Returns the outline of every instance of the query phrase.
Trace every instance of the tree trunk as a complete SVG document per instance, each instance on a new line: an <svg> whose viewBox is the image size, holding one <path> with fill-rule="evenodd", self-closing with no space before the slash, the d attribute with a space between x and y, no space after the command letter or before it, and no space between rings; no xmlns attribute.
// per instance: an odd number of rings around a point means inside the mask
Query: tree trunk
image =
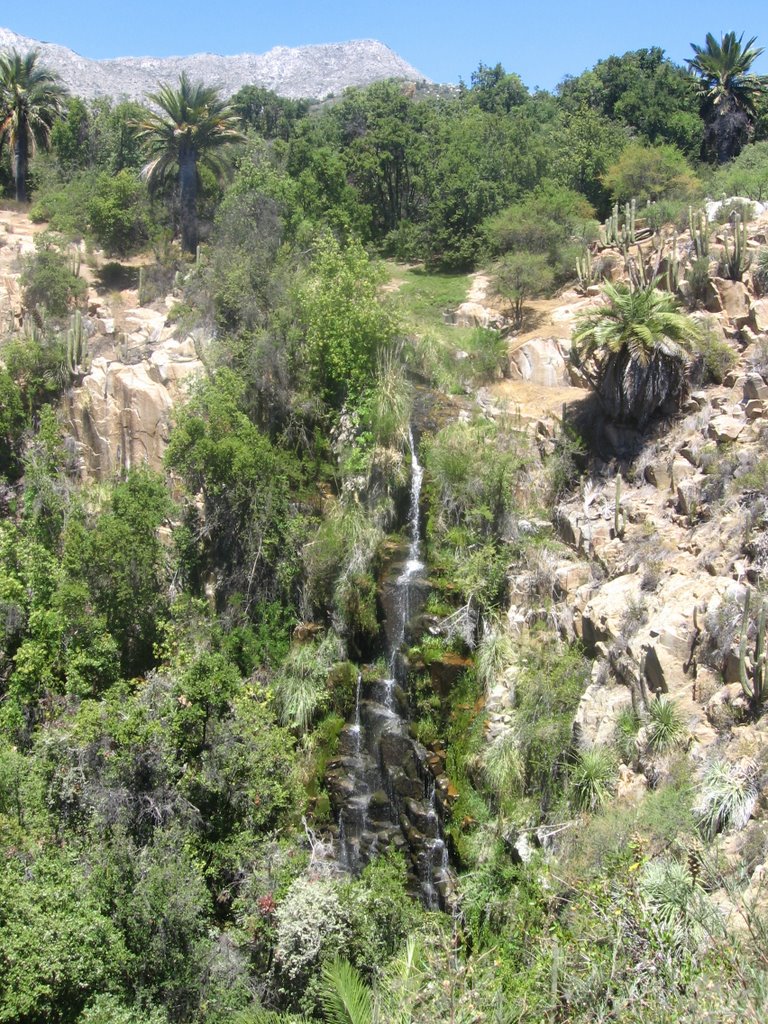
<svg viewBox="0 0 768 1024"><path fill-rule="evenodd" d="M16 139L14 150L14 164L15 186L16 199L20 202L27 202L26 180L28 165L28 140L26 127L22 125Z"/></svg>
<svg viewBox="0 0 768 1024"><path fill-rule="evenodd" d="M184 252L195 253L198 242L197 211L197 182L196 153L193 145L187 144L181 148L179 155L179 172L182 248Z"/></svg>

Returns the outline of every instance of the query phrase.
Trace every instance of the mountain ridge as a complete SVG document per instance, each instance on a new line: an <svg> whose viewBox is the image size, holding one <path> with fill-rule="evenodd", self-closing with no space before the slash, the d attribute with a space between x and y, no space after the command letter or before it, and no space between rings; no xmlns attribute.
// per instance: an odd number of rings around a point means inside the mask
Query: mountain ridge
<svg viewBox="0 0 768 1024"><path fill-rule="evenodd" d="M428 82L427 78L385 44L372 39L291 47L279 45L262 54L247 52L234 55L224 55L206 52L162 57L134 56L100 59L87 58L60 44L33 39L0 26L0 51L15 48L22 52L38 48L43 62L57 72L72 93L87 99L103 96L141 99L164 83L174 83L182 71L219 89L227 97L250 83L267 88L286 98L320 100L351 86L363 86L382 79L391 78Z"/></svg>

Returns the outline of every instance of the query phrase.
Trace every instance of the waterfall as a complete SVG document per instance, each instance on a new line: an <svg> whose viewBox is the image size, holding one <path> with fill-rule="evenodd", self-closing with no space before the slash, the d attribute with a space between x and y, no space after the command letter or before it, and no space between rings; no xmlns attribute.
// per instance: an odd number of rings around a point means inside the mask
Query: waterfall
<svg viewBox="0 0 768 1024"><path fill-rule="evenodd" d="M426 750L409 736L405 690L407 675L402 652L409 623L420 610L428 590L421 548L420 505L424 471L419 459L413 433L409 428L408 439L411 461L410 497L405 542L393 561L382 585L381 595L384 617L386 678L374 680L358 676L354 715L341 732L339 757L329 765L329 788L339 816L337 861L342 869L356 873L375 855L390 846L411 853L413 888L430 910L440 905L440 885L447 877L448 855L442 836L434 780L426 764Z"/></svg>

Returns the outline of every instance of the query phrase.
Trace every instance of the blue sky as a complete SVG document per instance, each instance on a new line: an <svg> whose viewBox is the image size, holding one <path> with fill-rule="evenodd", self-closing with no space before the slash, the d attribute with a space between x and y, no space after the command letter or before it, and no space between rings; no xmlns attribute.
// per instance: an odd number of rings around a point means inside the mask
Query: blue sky
<svg viewBox="0 0 768 1024"><path fill-rule="evenodd" d="M452 0L380 0L376 3L292 0L186 0L100 0L32 0L26 5L8 5L0 17L0 25L21 34L67 46L88 57L188 54L201 51L223 53L264 52L274 46L341 41L356 38L379 38L434 81L448 82L467 81L480 62L492 65L500 61L508 71L516 71L529 87L553 88L566 74L577 74L603 57L657 44L677 63L691 55L690 42L702 43L708 30L718 35L731 30L757 38L767 48L754 70L768 75L768 0L742 2L666 0L580 0L523 0L456 2Z"/></svg>

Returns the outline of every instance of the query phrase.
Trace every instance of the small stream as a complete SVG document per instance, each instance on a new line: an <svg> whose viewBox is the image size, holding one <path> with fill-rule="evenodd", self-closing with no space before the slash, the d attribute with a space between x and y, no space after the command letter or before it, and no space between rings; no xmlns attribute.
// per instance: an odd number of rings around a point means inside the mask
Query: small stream
<svg viewBox="0 0 768 1024"><path fill-rule="evenodd" d="M406 543L395 554L385 574L381 593L384 621L386 679L358 678L354 714L340 733L340 756L329 765L328 780L330 793L338 815L337 860L342 868L356 874L375 856L391 846L402 851L409 857L414 891L429 910L443 905L450 877L447 848L442 836L441 815L434 778L427 765L427 751L408 734L407 675L403 652L408 624L423 606L428 590L422 553L420 507L423 473L412 431L408 431L412 467Z"/></svg>

